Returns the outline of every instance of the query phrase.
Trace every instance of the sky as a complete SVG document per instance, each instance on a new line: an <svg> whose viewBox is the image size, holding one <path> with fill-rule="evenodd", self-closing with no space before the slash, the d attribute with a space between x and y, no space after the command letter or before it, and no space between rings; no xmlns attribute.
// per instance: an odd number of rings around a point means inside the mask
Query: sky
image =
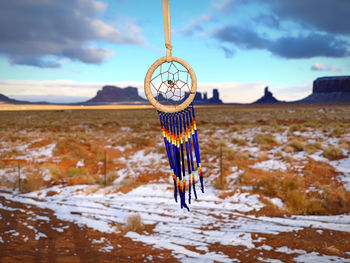
<svg viewBox="0 0 350 263"><path fill-rule="evenodd" d="M222 0L169 0L170 7L173 55L187 61L195 71L198 83L198 91L205 92L211 97L213 88L219 89L221 99L225 102L252 102L261 97L266 85L278 100L294 101L303 98L312 93L312 83L316 78L324 76L350 75L350 0ZM165 55L165 44L161 0L59 0L0 0L0 93L12 98L33 101L45 100L52 102L78 102L93 97L103 85L115 85L120 87L135 86L143 96L143 80L150 65L159 58Z"/></svg>

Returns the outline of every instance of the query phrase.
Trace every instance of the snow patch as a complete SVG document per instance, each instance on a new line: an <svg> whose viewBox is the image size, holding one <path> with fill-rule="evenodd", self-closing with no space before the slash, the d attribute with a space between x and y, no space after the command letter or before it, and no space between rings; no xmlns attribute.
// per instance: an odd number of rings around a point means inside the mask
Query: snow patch
<svg viewBox="0 0 350 263"><path fill-rule="evenodd" d="M269 160L255 163L254 165L250 166L252 168L261 169L266 171L277 170L284 172L286 172L289 165L282 161L278 160L271 159Z"/></svg>

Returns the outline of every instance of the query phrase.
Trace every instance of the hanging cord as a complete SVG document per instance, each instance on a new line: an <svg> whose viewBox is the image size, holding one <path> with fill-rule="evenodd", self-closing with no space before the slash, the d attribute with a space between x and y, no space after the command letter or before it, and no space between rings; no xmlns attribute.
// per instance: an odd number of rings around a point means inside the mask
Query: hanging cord
<svg viewBox="0 0 350 263"><path fill-rule="evenodd" d="M169 0L164 0L162 1L163 11L163 20L165 36L165 46L167 50L166 52L166 56L167 62L169 62L172 56L171 34L170 12L169 5Z"/></svg>

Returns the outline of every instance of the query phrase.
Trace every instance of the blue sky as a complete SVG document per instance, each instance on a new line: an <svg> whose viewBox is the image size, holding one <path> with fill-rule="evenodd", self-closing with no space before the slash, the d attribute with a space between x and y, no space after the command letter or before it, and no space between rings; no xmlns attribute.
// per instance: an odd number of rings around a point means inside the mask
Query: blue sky
<svg viewBox="0 0 350 263"><path fill-rule="evenodd" d="M191 1L179 0L170 0L173 55L186 60L196 72L199 91L208 91L210 97L212 88L218 88L224 102L252 102L262 95L264 86L268 85L276 97L281 100L293 100L300 99L311 93L313 80L322 76L350 75L350 30L348 19L350 12L350 0L293 0L195 0ZM142 95L144 77L149 66L157 59L165 55L161 0L138 1L134 0L112 0L106 1L84 0L35 0L31 1L15 0L0 3L0 93L14 98L34 101L45 100L56 102L76 102L94 96L97 90L108 83L122 87L130 85L136 86Z"/></svg>

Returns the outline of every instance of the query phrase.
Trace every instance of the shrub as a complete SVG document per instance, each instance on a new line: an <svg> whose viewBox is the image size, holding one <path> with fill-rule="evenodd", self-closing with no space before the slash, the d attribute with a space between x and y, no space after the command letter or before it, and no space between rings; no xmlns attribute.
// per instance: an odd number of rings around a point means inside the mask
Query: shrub
<svg viewBox="0 0 350 263"><path fill-rule="evenodd" d="M240 129L239 125L234 125L230 127L227 132L230 133L235 132L240 130Z"/></svg>
<svg viewBox="0 0 350 263"><path fill-rule="evenodd" d="M137 134L135 135L131 133L128 134L123 136L119 138L117 143L121 146L125 146L130 145L143 148L149 146L153 145L154 143L153 139L148 138L147 135L143 134Z"/></svg>
<svg viewBox="0 0 350 263"><path fill-rule="evenodd" d="M23 189L24 191L29 192L36 191L40 189L44 186L45 183L40 173L34 173L36 174L31 174L27 175L25 181L24 179Z"/></svg>
<svg viewBox="0 0 350 263"><path fill-rule="evenodd" d="M286 198L285 202L287 209L291 212L295 214L305 214L307 210L307 206L306 195L305 193L297 190L288 190L286 194Z"/></svg>
<svg viewBox="0 0 350 263"><path fill-rule="evenodd" d="M84 152L84 150L81 143L77 139L77 138L72 137L68 137L66 138L60 139L56 144L54 151L53 150L54 155L62 155L68 153L70 154L67 156L69 159L73 157L76 158L81 158L85 157Z"/></svg>
<svg viewBox="0 0 350 263"><path fill-rule="evenodd" d="M277 142L274 136L273 136L269 134L258 134L254 137L253 142L253 143L262 144L274 145L278 143Z"/></svg>
<svg viewBox="0 0 350 263"><path fill-rule="evenodd" d="M299 188L299 183L296 177L290 176L286 176L286 177L282 179L281 184L283 192L286 193L286 192L295 190Z"/></svg>
<svg viewBox="0 0 350 263"><path fill-rule="evenodd" d="M139 233L143 231L144 227L144 225L141 217L140 214L137 213L129 215L127 219L126 220L126 224L124 228L124 232L125 230L126 232L131 231Z"/></svg>
<svg viewBox="0 0 350 263"><path fill-rule="evenodd" d="M48 169L50 172L52 179L57 180L61 177L61 171L59 167L55 164L50 164L49 166L48 164Z"/></svg>
<svg viewBox="0 0 350 263"><path fill-rule="evenodd" d="M261 151L259 152L258 153L257 158L260 160L268 160L269 158L269 156L267 152L265 151Z"/></svg>
<svg viewBox="0 0 350 263"><path fill-rule="evenodd" d="M290 132L301 131L302 130L302 126L299 124L292 124L291 126L290 124L289 131Z"/></svg>
<svg viewBox="0 0 350 263"><path fill-rule="evenodd" d="M87 175L87 172L86 171L79 168L71 167L73 168L69 168L67 171L67 176L70 177L82 176L83 174L83 176Z"/></svg>
<svg viewBox="0 0 350 263"><path fill-rule="evenodd" d="M276 196L278 192L279 184L278 180L271 176L270 176L259 179L253 186L253 189L257 191L261 191L264 195L271 197L275 197Z"/></svg>
<svg viewBox="0 0 350 263"><path fill-rule="evenodd" d="M337 128L334 128L331 134L331 136L336 137L340 136L346 133L345 129L339 127L335 127Z"/></svg>
<svg viewBox="0 0 350 263"><path fill-rule="evenodd" d="M291 153L294 152L294 148L290 146L288 146L288 145L284 147L284 151L287 153Z"/></svg>
<svg viewBox="0 0 350 263"><path fill-rule="evenodd" d="M218 177L214 182L214 185L213 185L215 189L221 190L225 190L227 189L227 185L226 178L222 178L222 181L219 175L219 179Z"/></svg>
<svg viewBox="0 0 350 263"><path fill-rule="evenodd" d="M295 139L293 140L290 142L289 142L287 146L289 146L293 148L295 152L296 151L303 151L304 149L304 144L300 141Z"/></svg>
<svg viewBox="0 0 350 263"><path fill-rule="evenodd" d="M322 204L322 201L318 199L314 198L312 198L312 199L308 201L307 210L307 214L312 215L322 215L326 213L326 210Z"/></svg>
<svg viewBox="0 0 350 263"><path fill-rule="evenodd" d="M305 147L306 150L308 154L312 154L316 152L318 150L322 149L322 145L321 144L317 142L312 142L314 143L307 143Z"/></svg>
<svg viewBox="0 0 350 263"><path fill-rule="evenodd" d="M343 153L342 149L332 146L330 146L323 151L322 155L326 158L330 160L338 159L339 158L343 157Z"/></svg>
<svg viewBox="0 0 350 263"><path fill-rule="evenodd" d="M83 132L77 132L76 134L76 138L80 141L86 142L87 141L91 139L92 138L94 137L90 134Z"/></svg>
<svg viewBox="0 0 350 263"><path fill-rule="evenodd" d="M319 123L318 123L314 121L308 121L304 123L304 126L310 128L315 128L319 126Z"/></svg>
<svg viewBox="0 0 350 263"><path fill-rule="evenodd" d="M274 157L280 158L278 157L283 157L283 153L280 151L276 151L275 153L274 151L274 155L273 153Z"/></svg>
<svg viewBox="0 0 350 263"><path fill-rule="evenodd" d="M230 141L234 144L236 144L240 146L244 146L247 145L248 141L247 143L247 140L236 138L234 138Z"/></svg>
<svg viewBox="0 0 350 263"><path fill-rule="evenodd" d="M250 156L250 153L247 151L241 152L243 151L239 151L235 153L234 158L235 159L239 159L248 160Z"/></svg>

